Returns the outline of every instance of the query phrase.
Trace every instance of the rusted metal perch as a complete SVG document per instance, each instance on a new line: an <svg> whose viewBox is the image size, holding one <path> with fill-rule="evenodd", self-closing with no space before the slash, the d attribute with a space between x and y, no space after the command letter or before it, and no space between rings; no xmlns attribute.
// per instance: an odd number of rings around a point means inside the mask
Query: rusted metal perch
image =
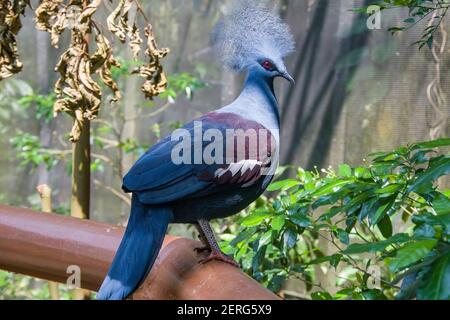
<svg viewBox="0 0 450 320"><path fill-rule="evenodd" d="M31 211L31 210L0 205L0 269L24 274L48 280L65 283L68 277L67 268L74 265L81 269L81 288L97 291L106 273L123 234L123 228L108 224L45 213ZM133 299L184 299L188 300L205 299L226 300L241 299L245 300L254 299L269 300L279 298L238 269L230 265L215 261L202 265L197 262L203 258L194 252L194 248L200 246L200 242L188 239L167 236L154 266L144 283L132 296Z"/></svg>

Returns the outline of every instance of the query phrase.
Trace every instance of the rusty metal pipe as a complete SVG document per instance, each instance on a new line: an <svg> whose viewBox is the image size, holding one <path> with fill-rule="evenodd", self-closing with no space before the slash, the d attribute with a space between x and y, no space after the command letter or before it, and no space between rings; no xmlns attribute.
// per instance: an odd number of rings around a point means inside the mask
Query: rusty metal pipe
<svg viewBox="0 0 450 320"><path fill-rule="evenodd" d="M123 234L123 228L113 225L52 214L37 212L26 209L0 205L0 269L24 274L48 280L65 283L68 277L67 268L74 265L81 269L81 288L97 291L106 273ZM197 241L167 236L153 268L141 287L132 295L132 299L182 299L189 300L204 299L227 300L239 299L246 300L251 299L270 300L279 298L238 269L230 265L215 261L203 265L198 263L202 256L196 254L193 249L201 244Z"/></svg>

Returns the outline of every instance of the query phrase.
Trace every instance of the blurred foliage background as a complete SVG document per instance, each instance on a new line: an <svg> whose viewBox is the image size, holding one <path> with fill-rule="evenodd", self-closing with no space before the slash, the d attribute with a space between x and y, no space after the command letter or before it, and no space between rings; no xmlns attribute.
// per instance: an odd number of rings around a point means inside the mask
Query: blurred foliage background
<svg viewBox="0 0 450 320"><path fill-rule="evenodd" d="M281 187L282 194L269 193L242 215L249 217L259 208L266 208L256 224L247 222L247 228L259 226L258 233L246 233L248 237L259 235L256 247L249 246L256 238L234 239L244 218L236 217L215 222L215 229L222 234L223 248L239 260L246 255L248 261L241 261L246 271L273 290L288 298L325 298L393 298L399 291L397 286L383 286L402 270L388 271L375 291L367 291L367 260L355 261L336 249L335 244L317 235L323 231L305 215L301 220L279 219L282 198L290 188L301 188L306 179L314 182L314 190L343 176L349 178L370 167L367 157L371 152L394 150L411 143L448 137L450 49L448 42L449 21L443 20L429 49L419 49L410 45L420 39L426 24L392 36L388 31L390 27L403 23L408 14L407 7L381 12L382 30L369 30L366 25L367 16L352 10L372 4L367 0L272 0L273 4L290 26L297 42L295 54L288 58L287 65L297 84L291 88L282 81L275 83L282 118L281 178L295 178ZM112 71L124 98L112 106L104 99L99 117L91 126L92 161L91 219L113 223L126 224L130 200L120 189L122 176L145 150L160 138L189 120L232 101L239 92L244 76L232 74L216 62L208 42L209 31L226 8L227 1L211 0L153 0L141 2L153 25L159 45L170 48L171 53L162 61L170 80L168 90L153 102L146 101L140 91L140 79L129 74L135 66L130 50L115 39L109 39L123 67ZM53 119L53 85L57 78L54 67L69 39L64 35L59 49L51 48L49 35L36 29L30 12L23 20L23 28L17 37L25 71L0 83L0 201L4 204L39 209L40 201L36 186L44 182L52 186L54 208L57 213L69 215L71 151L68 135L71 125L71 118L63 114ZM0 271L0 298L29 299L50 299L47 282ZM393 234L372 234L368 225L356 230L369 242L384 241L408 229L412 238L413 221L392 219ZM354 237L337 220L327 224L326 229L347 246ZM448 198L449 179L439 176L428 189L429 193L441 191ZM170 233L191 237L196 235L192 227L171 226ZM315 198L313 192L308 197L293 201L310 205L325 193ZM99 19L105 20L111 9L105 5L99 12ZM59 285L61 298L70 299L72 294ZM406 184L392 178L378 186ZM343 195L323 206L345 200ZM341 259L349 267L337 269ZM398 196L398 190L391 190L390 196ZM446 149L435 150L437 157ZM423 256L410 264L423 262ZM344 195L358 197L358 192ZM423 202L419 209L429 208ZM373 264L385 261L379 257ZM294 234L297 248L293 250ZM322 205L313 208L320 211Z"/></svg>

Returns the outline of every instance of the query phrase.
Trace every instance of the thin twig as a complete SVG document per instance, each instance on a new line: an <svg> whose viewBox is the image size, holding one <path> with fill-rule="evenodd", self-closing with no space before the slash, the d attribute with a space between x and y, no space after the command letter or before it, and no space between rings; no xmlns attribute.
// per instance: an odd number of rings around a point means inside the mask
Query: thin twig
<svg viewBox="0 0 450 320"><path fill-rule="evenodd" d="M131 201L130 196L127 196L127 194L125 194L109 186L104 185L102 182L97 179L94 179L94 184L103 188L109 191L122 200L127 204L130 206L131 206Z"/></svg>
<svg viewBox="0 0 450 320"><path fill-rule="evenodd" d="M138 115L134 117L124 119L126 120L124 121L132 121L145 118L150 118L160 114L169 108L171 104L169 103L167 103L164 105L159 109L153 112L146 114L142 115Z"/></svg>
<svg viewBox="0 0 450 320"><path fill-rule="evenodd" d="M136 5L138 10L139 10L147 24L150 24L150 20L147 16L139 1L140 0L134 0L134 1Z"/></svg>
<svg viewBox="0 0 450 320"><path fill-rule="evenodd" d="M362 272L366 275L386 284L386 285L399 289L399 287L391 284L391 283L381 278L378 278L368 272L362 268L358 266L358 262L348 254L344 254L347 258L353 262L352 267ZM318 232L319 236L320 236L331 243L342 253L343 251L340 247L340 246L336 244L334 240L331 240L324 236L319 233Z"/></svg>

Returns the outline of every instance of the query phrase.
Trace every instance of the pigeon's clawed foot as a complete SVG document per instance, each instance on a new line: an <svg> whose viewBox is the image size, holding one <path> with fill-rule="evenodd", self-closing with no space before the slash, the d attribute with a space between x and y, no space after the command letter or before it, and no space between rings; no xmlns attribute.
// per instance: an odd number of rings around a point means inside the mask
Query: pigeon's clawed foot
<svg viewBox="0 0 450 320"><path fill-rule="evenodd" d="M239 264L229 257L222 253L216 240L214 236L214 233L210 226L208 221L204 219L199 219L197 225L196 225L199 232L199 238L205 246L196 248L193 250L197 253L209 252L209 255L200 261L202 265L214 260L221 261L239 268Z"/></svg>
<svg viewBox="0 0 450 320"><path fill-rule="evenodd" d="M210 254L205 258L200 261L201 264L205 264L214 260L223 262L231 265L238 268L240 267L238 263L231 258L226 255L220 251L212 250Z"/></svg>

